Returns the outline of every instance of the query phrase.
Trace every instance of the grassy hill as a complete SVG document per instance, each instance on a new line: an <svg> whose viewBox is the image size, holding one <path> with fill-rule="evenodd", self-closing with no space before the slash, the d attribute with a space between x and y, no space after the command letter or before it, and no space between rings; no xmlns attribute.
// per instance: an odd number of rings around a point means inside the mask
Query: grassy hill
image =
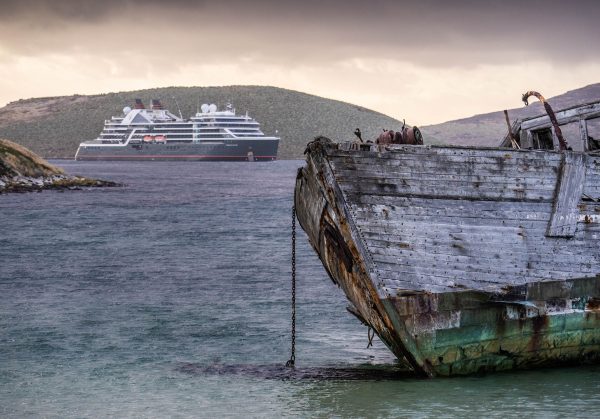
<svg viewBox="0 0 600 419"><path fill-rule="evenodd" d="M468 118L451 121L439 124L420 127L425 138L434 137L445 144L462 145L497 146L508 131L503 113L501 109L500 111L472 116ZM578 89L570 91L558 96L546 98L555 111L564 108L593 101L600 101L600 82ZM531 98L529 107L523 106L507 110L512 123L515 119L545 114L543 107L537 99ZM520 103L521 92L515 92L515 104ZM567 137L568 141L568 132L564 132Z"/></svg>
<svg viewBox="0 0 600 419"><path fill-rule="evenodd" d="M0 136L18 143L47 158L73 157L81 141L96 138L102 129L104 120L122 113L123 106L132 106L135 98L141 98L147 106L152 98L160 99L165 107L177 114L176 98L185 119L196 112L199 103L216 103L221 109L225 103L231 102L240 114L247 112L260 122L265 133L271 135L277 134L281 139L279 150L279 159L302 158L305 144L318 135L324 135L336 140L354 139L353 130L360 126L365 138L375 138L382 128L398 129L402 123L387 116L362 107L295 91L272 87L248 86L229 86L225 87L171 87L85 96L81 95L20 100L9 104L0 110Z"/></svg>

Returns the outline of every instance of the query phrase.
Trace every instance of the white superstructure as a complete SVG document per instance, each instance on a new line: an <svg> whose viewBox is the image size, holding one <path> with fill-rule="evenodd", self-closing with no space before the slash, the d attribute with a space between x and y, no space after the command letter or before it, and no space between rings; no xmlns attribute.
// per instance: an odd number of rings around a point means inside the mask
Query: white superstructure
<svg viewBox="0 0 600 419"><path fill-rule="evenodd" d="M219 111L215 104L203 104L195 115L186 120L163 108L159 100L153 99L150 109L146 109L141 100L136 98L134 109L126 106L123 110L123 116L115 117L105 121L103 130L97 139L81 143L76 155L76 159L91 159L131 157L143 158L145 154L138 151L145 150L154 160L164 156L171 158L212 159L216 156L225 159L239 159L242 153L256 159L275 160L279 138L266 136L260 129L260 124L248 115L237 115L231 104L227 104L225 110ZM181 147L185 145L219 145L228 149L239 148L234 152L213 147L208 152L206 147L200 148ZM204 154L194 155L201 150ZM175 150L181 150L180 157Z"/></svg>

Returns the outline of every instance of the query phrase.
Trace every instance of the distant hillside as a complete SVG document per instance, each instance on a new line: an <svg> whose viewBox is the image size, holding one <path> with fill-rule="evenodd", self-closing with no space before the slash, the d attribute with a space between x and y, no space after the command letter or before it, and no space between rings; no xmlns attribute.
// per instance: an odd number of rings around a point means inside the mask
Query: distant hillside
<svg viewBox="0 0 600 419"><path fill-rule="evenodd" d="M264 133L281 137L279 159L301 158L306 144L316 135L324 135L337 140L354 138L353 131L359 126L365 139L376 137L383 127L393 129L400 126L401 122L387 116L362 107L299 92L273 87L245 86L230 86L225 87L171 87L86 96L81 95L21 100L9 104L0 110L0 136L16 142L47 158L73 157L81 141L96 138L102 129L104 120L122 113L123 107L132 105L135 98L141 98L147 105L152 98L160 99L165 107L177 114L176 98L185 119L196 112L199 103L216 103L221 108L230 101L240 114L247 112L260 122Z"/></svg>
<svg viewBox="0 0 600 419"><path fill-rule="evenodd" d="M434 137L445 144L462 145L497 146L507 133L507 128L503 111L477 115L468 118L451 121L439 124L420 127L425 137ZM588 102L600 100L600 82L550 98L546 97L551 106L556 110ZM515 119L545 114L543 107L536 98L531 98L529 107L523 106L507 110L512 123ZM519 104L522 92L515 92L515 104Z"/></svg>

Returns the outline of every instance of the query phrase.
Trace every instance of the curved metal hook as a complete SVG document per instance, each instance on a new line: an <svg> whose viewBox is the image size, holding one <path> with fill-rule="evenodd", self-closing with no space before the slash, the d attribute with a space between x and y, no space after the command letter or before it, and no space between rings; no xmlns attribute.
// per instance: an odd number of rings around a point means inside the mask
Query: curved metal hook
<svg viewBox="0 0 600 419"><path fill-rule="evenodd" d="M526 106L528 106L528 98L531 96L535 96L543 105L549 117L554 129L556 135L558 139L561 151L567 150L569 147L567 143L562 134L562 132L556 118L555 114L550 105L543 96L539 93L535 91L528 91L522 95L522 99Z"/></svg>
<svg viewBox="0 0 600 419"><path fill-rule="evenodd" d="M546 99L539 93L535 91L528 91L522 95L522 101L524 102L525 106L528 106L528 98L531 96L535 96L540 102L545 103L546 103Z"/></svg>

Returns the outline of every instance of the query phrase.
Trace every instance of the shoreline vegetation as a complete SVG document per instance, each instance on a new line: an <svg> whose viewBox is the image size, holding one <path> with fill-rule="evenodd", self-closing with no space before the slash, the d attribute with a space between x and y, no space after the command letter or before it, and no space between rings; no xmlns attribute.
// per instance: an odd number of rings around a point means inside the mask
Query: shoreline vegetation
<svg viewBox="0 0 600 419"><path fill-rule="evenodd" d="M26 148L7 140L0 139L0 194L9 193L38 192L51 189L58 190L69 190L93 187L110 187L123 186L115 182L68 175L60 168L49 163Z"/></svg>

